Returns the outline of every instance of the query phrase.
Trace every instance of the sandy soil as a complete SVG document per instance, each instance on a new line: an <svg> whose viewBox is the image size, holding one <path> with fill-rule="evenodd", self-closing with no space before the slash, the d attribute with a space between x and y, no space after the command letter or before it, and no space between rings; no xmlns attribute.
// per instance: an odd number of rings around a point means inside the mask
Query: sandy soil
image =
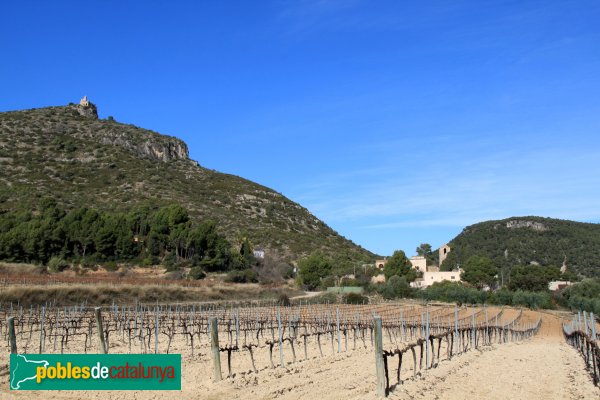
<svg viewBox="0 0 600 400"><path fill-rule="evenodd" d="M424 377L398 387L391 395L391 399L517 399L600 399L600 390L594 386L589 375L585 369L583 360L564 340L561 334L560 320L553 316L544 314L542 328L536 337L528 341L496 345L462 355L460 359L443 363L437 368L426 373Z"/></svg>
<svg viewBox="0 0 600 400"><path fill-rule="evenodd" d="M284 347L285 367L269 368L268 352L261 351L257 356L258 373L250 372L249 356L242 354L234 355L234 377L215 383L211 380L210 358L205 350L193 357L187 355L183 357L182 392L155 392L151 391L125 392L12 392L8 391L8 375L0 376L0 399L42 399L60 400L69 399L109 400L192 399L245 399L375 399L375 371L374 355L367 336L365 349L360 341L354 351L352 339L348 341L348 350L337 354L337 346L332 349L329 336L322 339L323 357L318 357L319 351L315 341L310 343L308 360L291 363L291 349ZM401 373L403 384L397 385L394 368L391 372L392 391L389 399L455 399L476 398L499 399L515 398L526 399L600 399L600 390L593 386L590 376L585 370L583 360L576 351L566 344L561 334L560 319L544 313L542 329L536 337L526 341L488 346L456 356L451 360L442 359L437 368L422 371L415 379L411 375L412 361L404 363ZM174 343L174 352L185 352L185 343ZM526 312L523 318L536 321L538 313ZM110 352L127 352L116 343ZM222 353L223 375L227 375L226 358ZM303 349L296 347L298 360L303 360ZM0 362L5 363L7 358L3 356ZM279 359L276 351L273 359Z"/></svg>

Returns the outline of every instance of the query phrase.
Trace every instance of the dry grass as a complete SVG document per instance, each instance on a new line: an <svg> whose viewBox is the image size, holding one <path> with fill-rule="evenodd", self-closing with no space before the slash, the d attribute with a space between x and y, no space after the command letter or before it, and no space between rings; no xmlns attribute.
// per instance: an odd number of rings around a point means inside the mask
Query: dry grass
<svg viewBox="0 0 600 400"><path fill-rule="evenodd" d="M17 284L26 285L47 285L74 284L81 285L86 284L95 285L99 284L114 285L128 284L133 285L170 285L192 287L200 287L213 286L217 281L212 277L202 280L192 280L178 279L167 272L164 267L152 267L142 268L123 265L116 271L108 271L101 267L91 268L83 268L77 265L57 273L49 273L46 267L31 264L9 263L0 263L0 286Z"/></svg>
<svg viewBox="0 0 600 400"><path fill-rule="evenodd" d="M64 306L86 303L95 305L116 304L132 304L136 302L147 303L197 302L208 301L277 299L282 293L291 296L304 293L288 285L275 285L267 286L255 284L240 284L221 282L222 277L215 276L199 281L165 279L165 269L134 268L128 269L126 274L101 270L92 271L82 276L68 270L63 272L50 274L42 272L43 268L29 264L20 264L0 263L0 303L18 303L25 306L49 303Z"/></svg>
<svg viewBox="0 0 600 400"><path fill-rule="evenodd" d="M218 285L203 288L168 286L150 285L115 285L99 284L94 286L90 285L72 285L60 284L58 285L13 285L5 287L0 290L0 303L18 303L25 306L49 303L64 306L81 304L104 305L115 303L116 304L151 303L158 302L162 303L236 300L275 299L283 293L290 295L294 290L287 287L270 288L257 285L232 285L224 286Z"/></svg>
<svg viewBox="0 0 600 400"><path fill-rule="evenodd" d="M0 262L0 274L6 275L27 274L38 274L41 268L33 264L21 263L16 263Z"/></svg>

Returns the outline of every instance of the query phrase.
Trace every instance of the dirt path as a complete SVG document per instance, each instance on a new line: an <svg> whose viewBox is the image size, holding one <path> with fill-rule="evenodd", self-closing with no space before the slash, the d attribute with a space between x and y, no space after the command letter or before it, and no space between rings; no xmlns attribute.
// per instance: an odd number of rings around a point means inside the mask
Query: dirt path
<svg viewBox="0 0 600 400"><path fill-rule="evenodd" d="M310 292L312 291L305 291L304 294L296 296L291 297L290 299L293 300L303 299L315 297L324 293L325 292L316 291Z"/></svg>
<svg viewBox="0 0 600 400"><path fill-rule="evenodd" d="M566 344L562 336L560 321L557 317L544 314L542 327L537 336L525 342L497 345L463 355L460 359L444 363L434 370L427 372L422 379L405 383L392 393L390 399L463 399L467 398L492 399L600 399L600 390L594 387L590 377L585 369L583 360L576 351Z"/></svg>

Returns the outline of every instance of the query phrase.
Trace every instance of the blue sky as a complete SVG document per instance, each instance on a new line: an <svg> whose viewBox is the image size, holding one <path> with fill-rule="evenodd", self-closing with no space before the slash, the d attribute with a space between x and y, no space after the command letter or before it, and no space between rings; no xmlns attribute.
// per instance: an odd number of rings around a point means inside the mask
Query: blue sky
<svg viewBox="0 0 600 400"><path fill-rule="evenodd" d="M86 94L98 105L100 115L180 137L188 143L191 157L205 167L239 175L275 189L303 205L343 235L377 253L387 255L400 248L412 255L417 244L429 241L435 248L452 238L468 224L518 215L536 215L595 222L600 222L600 6L597 1L438 1L431 2L303 0L299 1L136 1L31 1L3 2L0 6L1 61L0 66L0 111L65 104Z"/></svg>

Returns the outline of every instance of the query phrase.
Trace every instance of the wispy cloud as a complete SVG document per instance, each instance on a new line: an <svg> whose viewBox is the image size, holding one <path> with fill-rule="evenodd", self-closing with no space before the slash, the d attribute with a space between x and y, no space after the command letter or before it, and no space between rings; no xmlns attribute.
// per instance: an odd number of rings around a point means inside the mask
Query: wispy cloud
<svg viewBox="0 0 600 400"><path fill-rule="evenodd" d="M356 15L347 12L353 9L359 4L359 0L351 0L347 1L339 0L302 0L300 1L282 1L277 3L280 10L279 15L279 19L286 24L290 32L297 33L305 33L323 28L323 27L336 28L357 24L357 20Z"/></svg>
<svg viewBox="0 0 600 400"><path fill-rule="evenodd" d="M310 188L301 200L318 215L331 223L351 221L367 229L385 229L430 226L463 226L487 219L504 218L515 215L538 215L581 220L600 219L600 210L596 206L600 193L600 177L596 164L600 157L600 151L593 149L545 147L541 145L534 148L508 148L503 151L478 154L474 150L488 141L483 138L481 143L466 144L461 152L456 145L436 161L422 156L427 152L416 152L416 156L408 156L404 161L394 158L384 166L367 170L350 171L321 179ZM571 154L577 154L577 158L569 159ZM421 163L415 161L421 157Z"/></svg>
<svg viewBox="0 0 600 400"><path fill-rule="evenodd" d="M359 0L303 0L299 1L281 1L276 3L279 9L278 17L281 23L285 25L290 34L309 34L326 31L381 29L390 29L395 30L403 26L401 20L407 16L403 13L396 13L392 12L384 13L376 12L378 8L374 2Z"/></svg>
<svg viewBox="0 0 600 400"><path fill-rule="evenodd" d="M302 0L298 1L282 1L278 3L281 9L280 15L283 17L293 18L312 17L318 18L327 15L344 10L355 8L360 4L360 0Z"/></svg>

